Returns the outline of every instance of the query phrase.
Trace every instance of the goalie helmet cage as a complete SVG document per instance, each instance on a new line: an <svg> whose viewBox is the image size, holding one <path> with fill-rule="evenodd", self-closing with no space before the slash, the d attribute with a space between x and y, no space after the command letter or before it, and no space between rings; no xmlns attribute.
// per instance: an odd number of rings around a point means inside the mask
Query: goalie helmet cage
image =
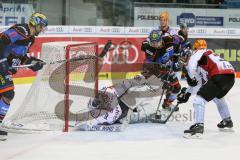
<svg viewBox="0 0 240 160"><path fill-rule="evenodd" d="M72 61L66 61L66 63L62 63L50 64L51 61L68 60L78 57L82 57L97 56L98 52L98 47L97 43L72 42L54 42L44 43L42 46L42 53L41 58L46 64L43 69L38 72L35 80L19 108L15 110L10 110L10 112L4 120L1 127L9 132L24 133L37 133L45 131L61 131L68 132L69 125L74 126L77 118L77 112L83 112L87 110L88 101L90 97L95 97L98 91L98 58L89 59L71 62Z"/></svg>

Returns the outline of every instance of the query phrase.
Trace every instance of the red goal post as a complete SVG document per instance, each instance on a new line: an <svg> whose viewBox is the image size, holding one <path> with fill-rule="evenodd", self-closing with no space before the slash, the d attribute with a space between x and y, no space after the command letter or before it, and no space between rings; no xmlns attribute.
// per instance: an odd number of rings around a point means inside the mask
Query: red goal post
<svg viewBox="0 0 240 160"><path fill-rule="evenodd" d="M70 112L69 114L70 105L69 98L70 90L69 86L70 78L69 79L70 71L70 62L68 61L66 63L66 77L65 81L66 85L65 102L65 126L63 131L66 132L68 132L69 124L69 118ZM97 43L86 43L84 44L78 44L68 45L66 48L66 60L68 60L74 57L71 56L71 52L75 50L76 51L78 51L77 48L81 48L81 47L90 45L90 46L94 45L95 55L93 56L98 56L98 47ZM96 59L98 58L94 59L94 72L95 70L94 78L95 82L94 87L94 95L97 95L98 91L98 59Z"/></svg>

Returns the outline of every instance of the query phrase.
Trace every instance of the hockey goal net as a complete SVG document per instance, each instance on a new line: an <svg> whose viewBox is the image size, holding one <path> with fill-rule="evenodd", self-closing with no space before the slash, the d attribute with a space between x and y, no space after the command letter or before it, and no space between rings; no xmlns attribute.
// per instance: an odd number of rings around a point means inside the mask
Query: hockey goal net
<svg viewBox="0 0 240 160"><path fill-rule="evenodd" d="M69 126L73 126L75 122L76 117L75 113L86 110L88 101L90 97L94 97L97 93L98 87L98 59L89 59L74 61L70 61L74 58L82 57L83 58L97 55L98 44L94 43L72 42L51 42L42 44L42 60L47 63L42 70L39 71L35 80L19 108L6 117L1 127L11 132L23 132L30 133L46 131L68 131Z"/></svg>

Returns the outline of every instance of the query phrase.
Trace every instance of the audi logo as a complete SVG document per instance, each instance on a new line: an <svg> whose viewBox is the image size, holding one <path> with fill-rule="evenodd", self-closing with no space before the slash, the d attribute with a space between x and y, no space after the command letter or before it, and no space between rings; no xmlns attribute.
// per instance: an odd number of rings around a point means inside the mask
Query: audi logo
<svg viewBox="0 0 240 160"><path fill-rule="evenodd" d="M105 64L132 64L136 63L139 57L139 52L136 46L131 43L132 42L127 41L123 41L118 44L113 43L110 48L108 53L104 58L102 63ZM104 46L104 44L102 44L98 47L102 49Z"/></svg>
<svg viewBox="0 0 240 160"><path fill-rule="evenodd" d="M236 30L227 30L227 34L236 34Z"/></svg>
<svg viewBox="0 0 240 160"><path fill-rule="evenodd" d="M92 32L92 28L84 28L84 32Z"/></svg>
<svg viewBox="0 0 240 160"><path fill-rule="evenodd" d="M56 31L59 32L63 32L63 28L61 27L56 27Z"/></svg>
<svg viewBox="0 0 240 160"><path fill-rule="evenodd" d="M141 31L139 32L144 33L148 33L152 30L148 29L143 29L145 28L139 30Z"/></svg>
<svg viewBox="0 0 240 160"><path fill-rule="evenodd" d="M206 33L206 30L204 29L199 29L195 32L199 33L203 34L201 33Z"/></svg>
<svg viewBox="0 0 240 160"><path fill-rule="evenodd" d="M111 31L114 32L120 32L120 29L118 28L112 28Z"/></svg>

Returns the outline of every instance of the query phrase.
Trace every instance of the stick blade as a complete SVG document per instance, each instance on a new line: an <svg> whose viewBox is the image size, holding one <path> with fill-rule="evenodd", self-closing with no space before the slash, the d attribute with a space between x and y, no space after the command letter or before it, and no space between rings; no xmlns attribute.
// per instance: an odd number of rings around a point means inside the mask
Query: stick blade
<svg viewBox="0 0 240 160"><path fill-rule="evenodd" d="M100 55L98 56L100 57L104 57L106 55L112 44L112 42L113 41L109 40L108 41L105 45Z"/></svg>
<svg viewBox="0 0 240 160"><path fill-rule="evenodd" d="M153 118L149 120L153 123L157 123L164 124L166 123L166 120L159 119Z"/></svg>

